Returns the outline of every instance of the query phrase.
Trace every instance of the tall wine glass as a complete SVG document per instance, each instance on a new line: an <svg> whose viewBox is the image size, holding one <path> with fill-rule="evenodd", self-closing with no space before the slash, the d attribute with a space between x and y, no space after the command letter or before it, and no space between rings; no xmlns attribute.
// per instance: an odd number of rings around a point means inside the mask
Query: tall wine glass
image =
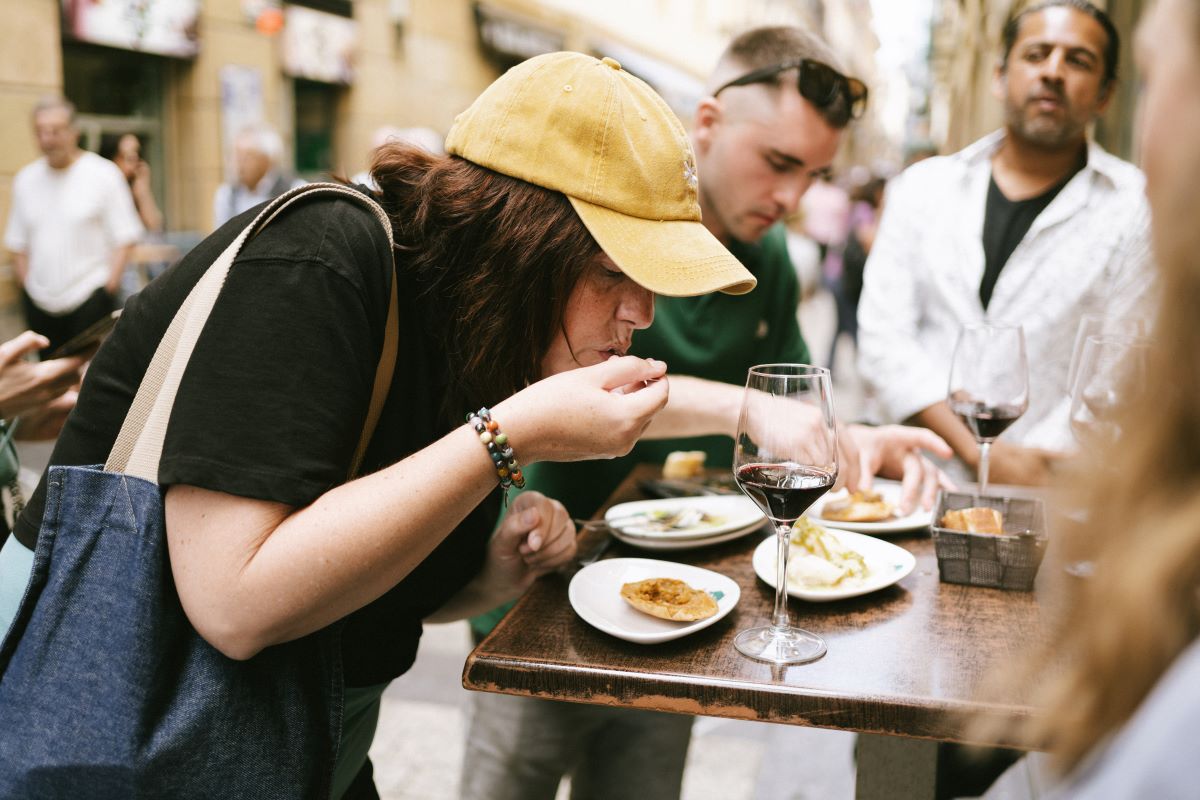
<svg viewBox="0 0 1200 800"><path fill-rule="evenodd" d="M1135 317L1114 317L1099 313L1086 313L1081 316L1076 333L1068 369L1067 392L1073 396L1077 377L1083 354L1088 338L1095 336L1113 335L1137 338L1146 335L1146 325L1143 319Z"/></svg>
<svg viewBox="0 0 1200 800"><path fill-rule="evenodd" d="M1071 385L1070 428L1080 447L1085 467L1090 470L1117 470L1112 454L1120 452L1122 432L1119 423L1119 414L1123 408L1136 400L1144 389L1150 342L1136 335L1089 335L1081 347L1074 381ZM1088 528L1090 517L1087 507L1076 507L1065 510L1065 516L1075 527L1075 543L1082 545L1080 533ZM1093 572L1093 563L1086 557L1069 558L1064 567L1067 573L1077 577L1089 577Z"/></svg>
<svg viewBox="0 0 1200 800"><path fill-rule="evenodd" d="M965 326L960 330L952 361L948 391L948 402L951 410L959 416L973 433L979 445L980 451L978 474L979 496L987 495L990 445L1027 410L1029 397L1028 382L1028 367L1022 327L1015 325L979 324Z"/></svg>
<svg viewBox="0 0 1200 800"><path fill-rule="evenodd" d="M800 364L772 364L753 367L749 371L740 415L733 462L734 474L739 488L752 499L776 526L778 550L773 624L742 631L735 639L735 648L745 656L777 664L805 663L822 657L827 649L823 639L807 631L789 626L786 585L791 525L822 495L832 487L838 472L836 432L829 370Z"/></svg>

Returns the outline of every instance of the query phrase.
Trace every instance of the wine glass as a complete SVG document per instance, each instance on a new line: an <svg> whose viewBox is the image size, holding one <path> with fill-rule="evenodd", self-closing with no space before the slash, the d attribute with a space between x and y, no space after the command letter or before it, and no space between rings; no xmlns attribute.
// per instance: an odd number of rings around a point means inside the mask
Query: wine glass
<svg viewBox="0 0 1200 800"><path fill-rule="evenodd" d="M737 650L748 657L777 664L793 664L814 661L825 654L827 646L818 635L789 626L786 586L791 525L834 484L838 472L836 432L829 370L802 364L768 364L749 369L740 415L733 462L734 474L738 486L776 526L778 551L772 624L739 632L734 642Z"/></svg>
<svg viewBox="0 0 1200 800"><path fill-rule="evenodd" d="M1072 432L1088 461L1088 468L1114 469L1111 453L1119 451L1121 435L1119 413L1124 406L1136 399L1144 387L1150 346L1148 340L1134 336L1109 334L1088 336L1080 349L1079 362L1072 385L1069 424ZM1067 561L1064 570L1075 577L1089 577L1095 568L1088 558L1076 558ZM1076 535L1087 528L1089 517L1087 508L1072 508L1065 515L1076 527Z"/></svg>
<svg viewBox="0 0 1200 800"><path fill-rule="evenodd" d="M1108 450L1118 445L1121 433L1117 419L1118 410L1134 399L1143 386L1149 351L1149 342L1139 336L1111 335L1089 335L1082 349L1075 381L1071 388L1071 401L1069 423L1073 434L1080 445L1094 452Z"/></svg>
<svg viewBox="0 0 1200 800"><path fill-rule="evenodd" d="M979 445L978 496L985 496L987 491L990 445L1026 411L1028 406L1028 369L1023 332L1019 325L977 324L963 326L959 334L952 361L948 391L948 404L973 433Z"/></svg>
<svg viewBox="0 0 1200 800"><path fill-rule="evenodd" d="M1089 337L1095 336L1114 335L1130 337L1142 337L1147 333L1144 320L1137 318L1112 317L1101 313L1086 313L1081 316L1077 329L1070 360L1066 387L1069 395L1073 395L1085 345Z"/></svg>

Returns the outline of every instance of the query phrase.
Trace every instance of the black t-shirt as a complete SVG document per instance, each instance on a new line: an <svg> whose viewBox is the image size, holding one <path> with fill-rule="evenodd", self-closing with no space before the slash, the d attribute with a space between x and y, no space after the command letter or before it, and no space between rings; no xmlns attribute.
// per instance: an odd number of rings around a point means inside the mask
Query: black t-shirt
<svg viewBox="0 0 1200 800"><path fill-rule="evenodd" d="M998 187L993 176L990 181L987 195L982 239L985 258L985 271L980 285L979 294L982 305L986 310L989 304L998 278L1003 268L1035 220L1087 161L1083 161L1061 181L1042 194L1035 197L1017 201L1009 200Z"/></svg>
<svg viewBox="0 0 1200 800"><path fill-rule="evenodd" d="M344 481L363 426L382 344L392 263L385 232L372 212L351 200L317 196L293 206L244 247L231 270L182 378L163 447L159 475L161 485L187 484L241 496L303 506ZM127 304L121 320L88 369L78 403L53 450L50 465L104 464L155 348L188 291L259 209L252 209L224 225ZM371 686L405 672L414 659L423 619L477 573L499 509L499 493L493 493L396 588L348 618L342 637L347 683ZM445 362L417 313L418 291L399 261L400 347L390 394L364 460L364 473L385 467L441 437L453 426L439 417ZM32 547L44 510L45 475L16 526L17 537Z"/></svg>

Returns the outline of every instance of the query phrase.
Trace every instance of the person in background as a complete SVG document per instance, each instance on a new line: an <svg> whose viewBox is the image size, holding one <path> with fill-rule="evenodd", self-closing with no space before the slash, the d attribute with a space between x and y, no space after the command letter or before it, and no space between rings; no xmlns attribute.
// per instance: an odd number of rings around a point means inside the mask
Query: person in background
<svg viewBox="0 0 1200 800"><path fill-rule="evenodd" d="M1155 334L1143 383L1119 416L1120 440L1118 462L1112 469L1087 469L1081 488L1090 523L1078 531L1095 557L1095 574L1074 586L1069 608L1024 667L1010 673L1021 687L1033 687L1037 714L1030 714L1016 732L1022 739L1050 753L1058 784L1042 797L1055 800L1107 800L1111 798L1191 799L1197 796L1200 773L1195 744L1200 738L1200 538L1200 451L1200 371L1194 368L1200 345L1200 230L1195 221L1200 198L1200 143L1195 134L1200 121L1200 1L1158 0L1140 23L1134 52L1143 83L1139 99L1139 150L1143 155L1153 248L1160 272ZM1112 461L1111 447L1107 452L1085 451L1086 463ZM986 797L1016 797L997 786Z"/></svg>
<svg viewBox="0 0 1200 800"><path fill-rule="evenodd" d="M837 306L837 323L826 363L832 369L839 337L844 333L850 337L852 343L857 347L857 311L862 291L865 263L877 233L879 215L882 209L886 179L879 177L870 177L852 190L847 235L838 257L839 266L831 287Z"/></svg>
<svg viewBox="0 0 1200 800"><path fill-rule="evenodd" d="M563 502L573 518L590 517L637 463L661 463L672 450L705 449L709 466L729 467L747 369L758 363L811 361L796 320L799 286L787 253L782 220L796 210L807 189L830 167L847 126L864 108L867 88L839 72L834 55L820 39L796 27L772 27L751 30L731 42L708 81L709 96L699 104L691 131L697 164L684 170L697 184L704 225L759 280L757 290L744 297L659 297L653 326L634 335L629 352L667 362L671 371L671 396L630 456L587 464L536 465L527 471L528 486ZM562 776L571 774L573 797L671 799L679 794L692 723L691 716L474 693L460 788L462 799L527 800L553 798ZM905 478L906 504L931 503L942 475L920 455L920 447L949 454L945 444L925 430L891 427L876 429L845 426L838 442L853 450L841 458L848 485L868 484L875 473ZM508 605L471 621L475 636L485 635L508 610Z"/></svg>
<svg viewBox="0 0 1200 800"><path fill-rule="evenodd" d="M241 129L234 141L235 180L221 184L215 192L213 210L214 228L219 227L232 218L251 208L276 197L305 182L288 176L281 166L283 155L283 142L278 133L264 122Z"/></svg>
<svg viewBox="0 0 1200 800"><path fill-rule="evenodd" d="M1005 127L951 156L923 159L891 182L876 241L867 263L859 314L859 369L887 421L910 420L944 436L969 471L977 467L979 448L969 429L951 411L945 397L952 352L962 324L988 322L1023 325L1030 370L1030 407L991 449L991 479L997 483L1042 484L1073 441L1067 422L1070 398L1067 377L1073 341L1083 314L1101 312L1117 318L1141 315L1153 282L1142 174L1137 168L1106 153L1087 133L1089 125L1104 111L1115 91L1119 38L1108 16L1086 0L1051 0L1027 6L1005 26L1002 57L995 71L994 90L1005 109Z"/></svg>
<svg viewBox="0 0 1200 800"><path fill-rule="evenodd" d="M123 174L112 162L80 148L74 105L63 98L53 97L41 100L33 110L32 119L36 139L43 156L19 171L13 181L12 202L4 239L5 246L12 252L14 277L21 290L21 301L29 328L45 337L44 356L116 308L116 297L132 248L144 232Z"/></svg>
<svg viewBox="0 0 1200 800"><path fill-rule="evenodd" d="M152 234L161 233L163 229L163 216L154 196L149 165L141 156L141 144L136 134L126 133L119 138L111 158L121 171L128 183L135 207L146 231Z"/></svg>

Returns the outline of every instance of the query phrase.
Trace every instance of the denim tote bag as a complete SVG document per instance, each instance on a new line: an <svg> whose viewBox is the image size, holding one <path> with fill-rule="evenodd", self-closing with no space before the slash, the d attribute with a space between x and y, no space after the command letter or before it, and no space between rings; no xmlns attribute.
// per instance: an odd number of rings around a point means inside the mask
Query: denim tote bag
<svg viewBox="0 0 1200 800"><path fill-rule="evenodd" d="M290 192L271 204L209 268L180 309L156 351L105 467L53 467L49 470L46 505L31 576L12 627L0 648L0 798L58 799L328 798L341 725L343 691L338 624L286 644L270 647L245 662L228 659L197 634L181 608L168 559L162 487L157 484L158 462L173 400L192 348L241 244L293 200L315 193L336 193L371 205L391 234L385 212L366 197L342 186L313 184ZM384 346L366 421L350 473L355 474L385 400L395 361L398 336L396 282L394 274Z"/></svg>

